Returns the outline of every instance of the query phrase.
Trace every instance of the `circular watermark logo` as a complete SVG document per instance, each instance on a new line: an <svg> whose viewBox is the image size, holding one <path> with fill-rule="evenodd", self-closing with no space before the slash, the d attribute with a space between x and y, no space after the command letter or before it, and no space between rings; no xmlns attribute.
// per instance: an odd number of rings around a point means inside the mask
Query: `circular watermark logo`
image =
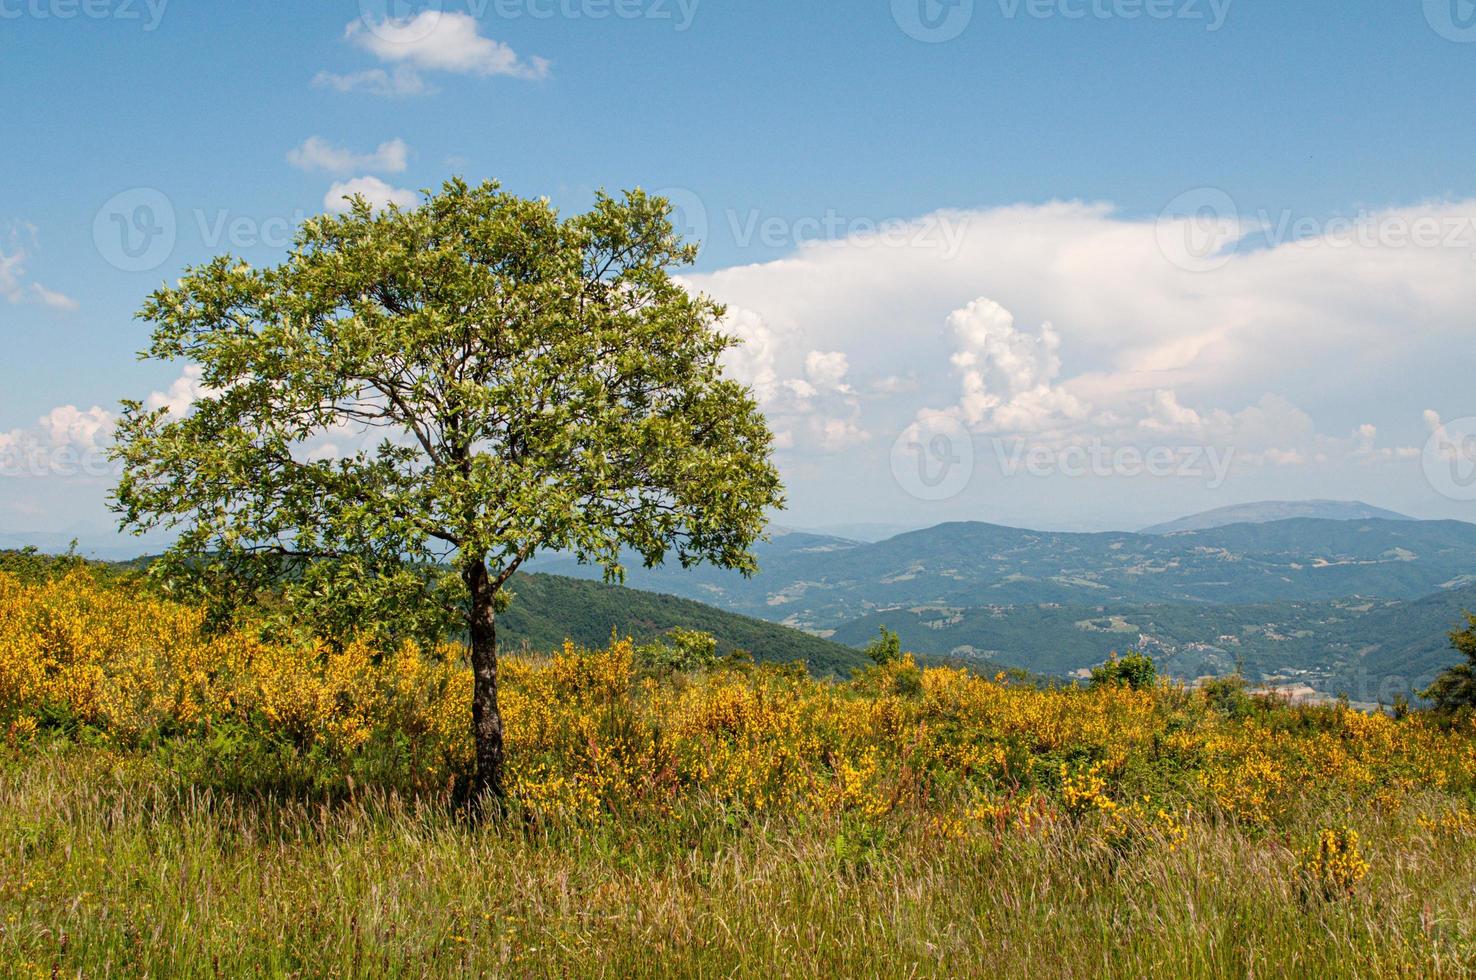
<svg viewBox="0 0 1476 980"><path fill-rule="evenodd" d="M157 189L140 187L124 191L109 199L96 213L93 225L94 243L100 255L112 266L126 272L143 272L157 268L167 260L174 248L177 232L176 212L169 198Z"/></svg>
<svg viewBox="0 0 1476 980"><path fill-rule="evenodd" d="M695 244L701 247L708 241L709 225L708 215L703 199L695 192L685 187L668 187L653 192L652 196L665 198L671 206L669 218L676 233L685 244Z"/></svg>
<svg viewBox="0 0 1476 980"><path fill-rule="evenodd" d="M967 28L973 17L975 0L892 0L892 14L895 22L907 36L926 43L941 43L957 38Z"/></svg>
<svg viewBox="0 0 1476 980"><path fill-rule="evenodd" d="M439 25L442 12L440 0L359 0L360 20L370 32L388 42L400 44L411 44L424 40L435 32Z"/></svg>
<svg viewBox="0 0 1476 980"><path fill-rule="evenodd" d="M975 462L973 440L965 426L952 416L938 415L920 419L903 431L893 444L890 457L892 474L897 484L910 495L921 500L942 501L956 497L965 489L973 474Z"/></svg>
<svg viewBox="0 0 1476 980"><path fill-rule="evenodd" d="M1459 43L1476 43L1476 0L1424 0L1424 13L1429 26L1439 35L1447 40Z"/></svg>
<svg viewBox="0 0 1476 980"><path fill-rule="evenodd" d="M1476 500L1476 417L1466 417L1443 423L1437 427L1424 447L1422 462L1426 478L1433 489L1449 499L1463 501Z"/></svg>
<svg viewBox="0 0 1476 980"><path fill-rule="evenodd" d="M1220 268L1231 260L1235 253L1234 246L1240 236L1240 216L1234 201L1229 194L1219 188L1203 187L1187 191L1174 198L1161 212L1156 222L1155 233L1160 252L1174 265L1191 272L1205 272Z"/></svg>

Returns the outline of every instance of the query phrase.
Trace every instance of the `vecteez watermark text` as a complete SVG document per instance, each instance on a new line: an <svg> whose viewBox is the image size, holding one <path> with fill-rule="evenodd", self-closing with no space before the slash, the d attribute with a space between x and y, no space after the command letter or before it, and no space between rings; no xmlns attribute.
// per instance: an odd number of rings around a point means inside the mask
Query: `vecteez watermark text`
<svg viewBox="0 0 1476 980"><path fill-rule="evenodd" d="M1131 445L1111 446L1098 439L1080 445L1054 446L998 438L991 440L994 458L1002 475L1010 477L1023 476L1046 478L1058 476L1070 478L1097 477L1147 477L1203 480L1207 489L1218 489L1228 479L1235 455L1235 448L1198 445L1140 447Z"/></svg>
<svg viewBox="0 0 1476 980"><path fill-rule="evenodd" d="M0 21L13 21L26 19L39 21L108 20L140 23L142 31L151 32L158 28L170 0L0 0Z"/></svg>
<svg viewBox="0 0 1476 980"><path fill-rule="evenodd" d="M992 437L988 440L989 454L1000 476L1008 478L1144 478L1200 481L1209 490L1217 490L1226 484L1236 458L1236 447L1195 444L1141 446L1132 444L1112 444L1100 438L1065 445L1019 437ZM894 480L907 494L921 500L942 501L956 497L968 488L985 453L975 436L957 419L947 415L934 415L915 422L898 435L891 448L890 463Z"/></svg>
<svg viewBox="0 0 1476 980"><path fill-rule="evenodd" d="M1208 33L1219 32L1227 22L1234 0L993 0L999 19L1008 22L1019 20L1104 21L1179 21L1200 26ZM914 39L929 43L940 43L952 40L963 34L975 20L976 9L986 6L975 0L891 0L893 19L903 32Z"/></svg>
<svg viewBox="0 0 1476 980"><path fill-rule="evenodd" d="M465 14L479 21L559 20L582 21L646 21L658 24L669 24L675 32L685 32L692 27L702 0L461 0L453 3L431 2L405 2L401 0L360 0L361 20L370 31L383 34L387 39L403 43L417 42L435 31L441 14Z"/></svg>
<svg viewBox="0 0 1476 980"><path fill-rule="evenodd" d="M297 231L309 214L300 208L289 213L261 215L240 213L226 208L177 208L171 199L158 189L139 187L119 192L102 205L94 216L93 239L99 254L112 266L126 272L145 272L157 269L172 257L182 227L193 229L201 246L207 250L264 248L285 249L293 244Z"/></svg>

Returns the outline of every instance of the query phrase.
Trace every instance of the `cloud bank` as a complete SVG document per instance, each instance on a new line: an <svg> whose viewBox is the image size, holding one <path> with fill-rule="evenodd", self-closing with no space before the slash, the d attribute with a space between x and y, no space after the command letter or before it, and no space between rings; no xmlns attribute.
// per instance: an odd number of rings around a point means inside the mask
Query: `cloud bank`
<svg viewBox="0 0 1476 980"><path fill-rule="evenodd" d="M779 413L788 448L805 455L838 452L874 439L885 445L918 419L944 413L979 435L1067 445L1093 440L1140 444L1179 440L1237 448L1241 463L1286 466L1342 461L1391 462L1418 456L1423 398L1458 410L1465 393L1440 381L1440 367L1468 344L1476 301L1476 201L1454 201L1364 215L1355 223L1268 244L1276 228L1238 220L1194 227L1195 217L1126 218L1106 204L1065 202L929 214L912 222L916 234L808 243L786 258L688 277L691 285L731 305L728 328L750 344L732 356L734 366ZM794 396L814 388L819 365L843 365L849 396L829 400ZM942 225L957 231L949 250L927 247L924 230ZM1349 399L1349 385L1372 385L1378 398ZM845 439L823 438L841 418L847 427ZM1442 231L1417 238L1407 232L1420 227ZM818 377L833 381L834 371L821 366Z"/></svg>

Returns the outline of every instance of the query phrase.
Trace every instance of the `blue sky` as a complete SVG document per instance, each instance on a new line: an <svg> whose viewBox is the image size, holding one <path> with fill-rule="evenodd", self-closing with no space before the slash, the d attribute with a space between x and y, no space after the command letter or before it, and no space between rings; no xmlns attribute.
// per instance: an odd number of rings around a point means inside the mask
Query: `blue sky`
<svg viewBox="0 0 1476 980"><path fill-rule="evenodd" d="M111 0L0 0L0 76L7 98L0 176L0 324L8 352L0 429L11 441L101 443L118 398L170 392L181 366L137 363L147 328L131 317L150 288L222 250L271 262L291 221L323 209L331 185L369 177L388 194L432 186L453 172L581 209L597 187L667 189L706 244L691 283L729 302L751 347L735 370L758 387L786 442L781 454L798 525L867 520L913 525L963 517L1057 527L1118 527L1260 496L1360 496L1427 516L1476 517L1465 494L1424 473L1429 438L1458 447L1469 414L1469 310L1476 218L1476 36L1465 1L1272 3L1249 0L870 0L848 3L693 0L445 0L439 21L423 19L427 5L323 2L274 5ZM49 474L0 481L0 532L107 525L104 478ZM1235 451L1226 476L1146 476L1120 460L1065 476L1062 451L1107 453L1125 447ZM174 243L144 270L122 269L106 238L133 217L141 189L158 192L175 218ZM1186 269L1160 243L1209 203L1234 207L1224 264ZM952 495L907 484L905 458L943 429L968 444L972 476ZM1056 454L1029 476L1005 465L1022 443ZM868 246L867 232L890 220L914 222L896 245ZM1151 239L1166 270L1116 261ZM1443 243L1409 246L1400 230L1425 218ZM947 40L919 40L921 17L935 18ZM1339 245L1340 218L1369 234ZM42 425L37 421L65 405L82 415Z"/></svg>

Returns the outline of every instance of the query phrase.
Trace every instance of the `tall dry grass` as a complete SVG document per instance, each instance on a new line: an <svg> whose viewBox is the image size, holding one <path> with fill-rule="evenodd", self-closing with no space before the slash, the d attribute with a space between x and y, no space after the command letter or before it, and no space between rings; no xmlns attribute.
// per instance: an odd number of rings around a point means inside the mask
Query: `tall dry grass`
<svg viewBox="0 0 1476 980"><path fill-rule="evenodd" d="M139 757L73 746L8 755L0 771L0 963L16 976L890 976L1464 976L1476 971L1476 846L1469 833L1448 827L1450 801L1437 795L1415 800L1394 815L1370 809L1354 820L1371 869L1353 897L1334 901L1306 891L1296 840L1244 832L1225 821L1191 820L1182 838L1148 833L1126 844L1111 844L1095 819L958 837L900 817L860 829L843 815L752 817L697 803L664 819L539 828L514 818L504 826L472 830L434 801L409 802L370 791L336 804L252 799L183 788ZM1345 813L1304 812L1294 825L1314 828Z"/></svg>
<svg viewBox="0 0 1476 980"><path fill-rule="evenodd" d="M452 802L470 760L466 668L454 649L264 641L254 634L205 635L198 611L79 572L30 582L0 573L0 974L75 976L818 976L1463 976L1476 970L1476 729L1416 715L1400 720L1338 708L1296 708L1251 698L1230 684L1197 694L1176 687L1043 690L895 659L847 682L816 681L797 668L709 662L684 670L618 641L606 649L507 660L502 681L513 798L504 822L474 829Z"/></svg>

